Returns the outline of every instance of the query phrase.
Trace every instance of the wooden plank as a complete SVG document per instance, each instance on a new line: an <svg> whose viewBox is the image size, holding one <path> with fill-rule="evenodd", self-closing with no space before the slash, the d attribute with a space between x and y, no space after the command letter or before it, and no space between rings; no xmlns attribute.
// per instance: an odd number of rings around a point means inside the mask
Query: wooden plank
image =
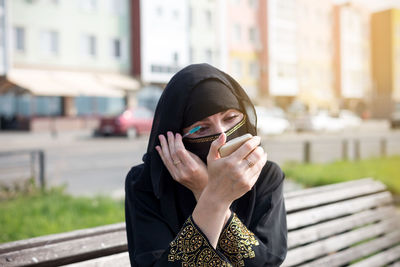
<svg viewBox="0 0 400 267"><path fill-rule="evenodd" d="M384 265L400 259L400 245L398 246L397 246L382 252L373 256L350 266L355 267L369 267L384 266Z"/></svg>
<svg viewBox="0 0 400 267"><path fill-rule="evenodd" d="M369 177L368 178L364 178L350 181L346 182L340 182L338 183L321 186L314 187L300 190L296 191L288 192L284 193L285 200L286 199L294 198L296 197L314 194L324 192L328 192L334 190L339 190L337 189L352 187L352 188L356 187L365 183L376 182L376 181Z"/></svg>
<svg viewBox="0 0 400 267"><path fill-rule="evenodd" d="M29 239L16 241L3 244L0 244L0 255L11 251L15 251L19 250L52 244L65 241L74 239L81 238L119 231L125 231L125 223L118 223L114 224L73 231L62 233L43 236Z"/></svg>
<svg viewBox="0 0 400 267"><path fill-rule="evenodd" d="M67 267L107 267L111 266L116 267L123 267L130 266L130 261L128 252L122 252L124 253L120 253L108 256L95 259L72 264L64 265L62 266Z"/></svg>
<svg viewBox="0 0 400 267"><path fill-rule="evenodd" d="M331 267L342 266L351 262L355 260L360 259L367 256L372 254L375 252L383 250L392 246L400 242L400 230L397 230L386 235L373 240L363 244L353 247L347 249L325 257L319 259L307 264L301 266L304 267L310 267L329 266Z"/></svg>
<svg viewBox="0 0 400 267"><path fill-rule="evenodd" d="M347 247L356 243L367 239L372 238L385 233L393 231L395 229L400 227L400 223L397 218L391 218L393 219L383 221L376 224L370 225L366 227L361 228L336 236L325 239L305 246L296 248L288 251L287 257L283 265L284 266L293 266L312 259L326 255Z"/></svg>
<svg viewBox="0 0 400 267"><path fill-rule="evenodd" d="M289 232L288 239L288 249L308 243L314 242L320 239L326 238L330 236L335 235L360 226L371 223L376 222L385 218L391 217L397 210L393 207L382 207L375 210L368 210L355 214L341 218L311 226L306 228Z"/></svg>
<svg viewBox="0 0 400 267"><path fill-rule="evenodd" d="M349 200L343 202L326 205L327 206L318 207L290 214L287 215L287 226L289 230L291 230L313 224L323 221L339 217L356 213L365 210L376 207L383 206L392 202L392 195L388 192L383 192L372 195Z"/></svg>
<svg viewBox="0 0 400 267"><path fill-rule="evenodd" d="M15 251L0 255L0 266L8 267L15 266L27 266L31 265L40 266L54 266L82 261L127 251L127 243L125 231L120 231L77 239L70 240L54 244L31 248L19 251Z"/></svg>
<svg viewBox="0 0 400 267"><path fill-rule="evenodd" d="M300 196L293 198L285 199L285 205L287 213L290 213L296 210L319 206L319 205L336 202L343 200L357 197L370 194L384 191L386 189L385 185L380 182L374 181L370 181L361 183L356 186L349 186L341 188L336 188L330 191L324 192L319 192L307 195Z"/></svg>

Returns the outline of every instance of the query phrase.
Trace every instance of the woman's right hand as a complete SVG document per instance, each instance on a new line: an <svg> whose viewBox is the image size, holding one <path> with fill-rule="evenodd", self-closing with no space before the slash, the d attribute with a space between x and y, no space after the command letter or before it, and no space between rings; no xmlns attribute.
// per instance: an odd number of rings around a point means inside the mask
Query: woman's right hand
<svg viewBox="0 0 400 267"><path fill-rule="evenodd" d="M167 138L163 135L159 135L160 145L155 147L160 156L164 164L170 173L173 179L186 187L192 191L197 201L208 181L208 175L206 166L198 156L185 149L184 145L182 141L182 137L178 132L175 136L172 132L167 132Z"/></svg>
<svg viewBox="0 0 400 267"><path fill-rule="evenodd" d="M229 205L235 200L239 198L251 189L256 182L263 167L267 160L267 155L259 144L260 144L260 137L256 136L246 142L237 150L228 156L223 158L220 157L218 150L226 141L226 136L223 132L212 144L207 159L208 174L209 176L208 183L204 191L218 203Z"/></svg>

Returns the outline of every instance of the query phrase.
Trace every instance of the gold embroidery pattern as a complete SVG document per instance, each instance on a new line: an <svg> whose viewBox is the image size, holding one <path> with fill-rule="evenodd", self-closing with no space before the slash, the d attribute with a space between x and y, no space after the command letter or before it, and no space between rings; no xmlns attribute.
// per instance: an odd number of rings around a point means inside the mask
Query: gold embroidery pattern
<svg viewBox="0 0 400 267"><path fill-rule="evenodd" d="M255 253L252 247L258 246L259 243L254 234L250 231L246 227L234 213L231 223L226 228L221 235L218 244L218 248L230 261L234 266L244 266L244 258L255 258Z"/></svg>
<svg viewBox="0 0 400 267"><path fill-rule="evenodd" d="M216 136L200 138L193 139L187 138L186 141L192 143L199 143L212 141L216 140L219 136L220 135L216 135ZM225 133L227 137L231 135L232 133L245 124L246 120L246 115L244 115L243 119L237 124L226 132Z"/></svg>
<svg viewBox="0 0 400 267"><path fill-rule="evenodd" d="M178 234L176 238L170 243L170 249L168 257L168 261L174 262L177 261L181 261L181 266L187 267L208 266L222 266L226 267L231 265L220 258L216 252L209 244L203 236L199 233L197 229L194 225L190 217L189 217L185 223L182 229Z"/></svg>

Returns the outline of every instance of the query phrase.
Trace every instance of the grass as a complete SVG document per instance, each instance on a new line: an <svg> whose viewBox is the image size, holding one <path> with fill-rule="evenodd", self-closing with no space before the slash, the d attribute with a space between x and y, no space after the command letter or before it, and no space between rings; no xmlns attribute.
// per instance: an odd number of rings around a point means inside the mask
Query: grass
<svg viewBox="0 0 400 267"><path fill-rule="evenodd" d="M321 164L309 164L289 163L283 164L283 169L287 177L304 185L309 187L335 183L368 177L372 177L383 182L391 192L397 195L400 195L400 156L392 156L390 157L374 158L356 161L339 161L331 163Z"/></svg>
<svg viewBox="0 0 400 267"><path fill-rule="evenodd" d="M123 201L117 201L107 197L100 196L91 198L87 197L73 197L66 194L59 188L44 191L36 190L27 194L18 194L8 199L4 199L0 201L0 223L1 227L0 236L0 243L29 238L44 235L108 224L124 221L124 208Z"/></svg>

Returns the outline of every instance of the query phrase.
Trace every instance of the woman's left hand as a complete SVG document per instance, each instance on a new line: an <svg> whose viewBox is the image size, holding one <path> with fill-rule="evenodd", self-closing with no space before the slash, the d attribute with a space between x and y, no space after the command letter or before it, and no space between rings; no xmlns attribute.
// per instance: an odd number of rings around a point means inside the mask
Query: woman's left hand
<svg viewBox="0 0 400 267"><path fill-rule="evenodd" d="M178 133L174 136L173 132L167 132L167 138L163 135L159 135L160 145L155 147L166 167L169 171L174 180L185 186L192 191L197 201L208 182L208 174L206 166L198 156L185 149L184 145L182 141L182 136Z"/></svg>

